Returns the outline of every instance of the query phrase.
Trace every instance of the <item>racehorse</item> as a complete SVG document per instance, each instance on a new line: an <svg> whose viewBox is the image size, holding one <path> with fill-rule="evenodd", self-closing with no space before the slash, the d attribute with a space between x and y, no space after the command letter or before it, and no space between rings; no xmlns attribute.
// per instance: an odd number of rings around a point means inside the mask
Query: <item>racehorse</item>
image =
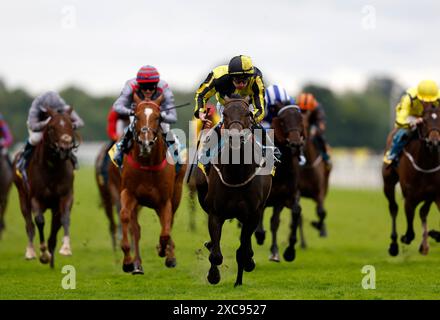
<svg viewBox="0 0 440 320"><path fill-rule="evenodd" d="M327 166L324 162L322 157L313 140L313 138L310 134L309 123L306 115L304 118L304 124L306 136L304 150L304 154L307 161L305 165L300 166L300 183L299 185L301 196L312 199L316 204L316 211L319 221L312 221L312 226L318 230L321 237L327 237L327 229L324 221L327 214L324 205L324 201L328 191L329 177L331 170L331 166ZM305 246L305 242L303 239L303 246Z"/></svg>
<svg viewBox="0 0 440 320"><path fill-rule="evenodd" d="M277 165L276 172L272 182L272 187L269 198L266 203L266 207L273 207L273 214L271 218L271 222L272 244L270 249L271 253L269 260L277 262L280 261L278 244L277 243L277 233L280 222L280 213L284 207L290 208L292 217L291 228L291 233L289 237L289 245L285 250L283 255L286 261L293 261L296 255L295 246L297 239L297 229L301 221L301 207L299 201L299 159L300 149L303 145L304 129L303 121L301 113L298 107L293 105L285 106L280 104L275 107L276 116L272 120L271 126L274 130L275 138L275 146L279 148L282 154L281 163ZM262 215L257 229L255 233L258 244L263 244L265 238L265 234Z"/></svg>
<svg viewBox="0 0 440 320"><path fill-rule="evenodd" d="M407 229L406 234L401 237L401 242L405 244L410 244L415 237L413 222L416 208L418 204L423 203L420 209L420 217L422 222L423 234L422 242L419 248L421 254L425 255L429 252L427 217L431 205L434 201L439 209L440 209L440 119L440 108L435 106L431 103L425 103L422 116L423 122L419 124L413 138L408 143L404 149L399 161L398 167L383 165L382 172L384 184L384 193L388 200L389 208L392 219L392 224L391 243L389 249L390 256L397 256L399 251L397 240L396 219L398 211L398 206L395 199L395 186L399 181L404 199L404 204L407 222ZM387 146L389 147L394 132L391 132L387 140Z"/></svg>
<svg viewBox="0 0 440 320"><path fill-rule="evenodd" d="M217 284L220 280L220 273L218 267L223 261L220 245L221 234L223 225L226 219L237 218L242 224L240 240L240 246L236 252L236 258L238 269L235 286L242 285L243 271L251 272L255 267L255 263L252 259L253 255L251 238L257 226L264 209L265 203L270 191L272 178L271 174L259 174L262 163L258 163L254 160L247 164L243 160L245 156L244 151L246 144L250 143L254 145L254 152L258 151L252 141L254 137L250 132L251 118L249 111L249 102L234 94L231 98L226 97L223 112L224 126L229 132L227 147L231 150L240 151L240 161L238 165L227 161L218 161L218 165L212 162L207 179L198 171L196 176L198 195L201 206L208 214L208 224L210 236L210 241L205 245L210 252L209 259L211 266L207 278L211 284ZM225 148L218 152L217 158L221 158ZM233 143L229 143L231 136Z"/></svg>
<svg viewBox="0 0 440 320"><path fill-rule="evenodd" d="M38 228L40 240L40 262L46 264L50 262L50 266L54 268L54 255L57 239L57 233L62 225L64 229L63 244L59 252L63 255L71 255L69 228L70 228L70 217L73 201L74 167L69 154L78 147L79 136L74 130L70 117L73 108L65 113L59 113L47 107L47 115L51 118L43 130L43 139L35 148L27 168L28 184L24 182L15 169L14 182L18 190L21 210L26 223L26 229L29 241L24 258L30 260L36 257L33 242L35 231L35 226L32 220L32 215L35 214L35 222ZM46 246L44 231L45 220L44 213L47 209L51 209L52 214L51 232ZM19 156L16 155L14 162L14 169Z"/></svg>
<svg viewBox="0 0 440 320"><path fill-rule="evenodd" d="M115 142L112 141L102 146L95 161L95 177L98 187L101 199L101 203L104 208L107 217L109 221L109 230L111 238L113 250L116 250L116 242L118 231L120 232L120 222L119 213L121 208L120 203L120 174L118 168L112 164L108 152ZM119 225L115 222L114 213L115 211Z"/></svg>
<svg viewBox="0 0 440 320"><path fill-rule="evenodd" d="M7 154L3 154L3 150L4 149L0 148L0 240L5 229L5 224L4 217L6 210L7 203L9 191L13 180L11 164Z"/></svg>
<svg viewBox="0 0 440 320"><path fill-rule="evenodd" d="M163 99L162 95L154 101L142 101L135 93L134 101L136 105L134 125L134 142L129 154L124 157L123 167L121 175L121 185L120 190L121 208L120 215L122 227L122 235L121 248L124 253L123 271L135 274L144 274L139 250L140 228L138 221L138 205L154 208L159 217L162 228L157 249L160 257L166 257L165 262L166 267L175 267L176 261L174 250L174 243L171 237L171 232L174 216L181 199L183 180L187 165L183 164L178 172L176 172L175 164L167 159L167 148L160 124L160 104ZM130 254L130 243L128 237L129 227L133 237L135 255L133 260Z"/></svg>

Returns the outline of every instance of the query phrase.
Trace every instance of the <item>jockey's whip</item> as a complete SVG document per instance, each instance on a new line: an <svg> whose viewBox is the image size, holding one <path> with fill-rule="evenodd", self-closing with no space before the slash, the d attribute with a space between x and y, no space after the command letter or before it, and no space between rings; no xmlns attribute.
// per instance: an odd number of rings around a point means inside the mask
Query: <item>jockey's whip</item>
<svg viewBox="0 0 440 320"><path fill-rule="evenodd" d="M198 155L198 151L201 140L201 135L202 137L201 133L200 135L197 142L195 153L193 160L191 163L190 168L187 179L187 184L189 183L192 173L192 172L194 169L194 165L198 163L197 157ZM204 130L206 122L203 122L202 127L200 132L202 133L203 129Z"/></svg>
<svg viewBox="0 0 440 320"><path fill-rule="evenodd" d="M161 111L165 111L179 108L188 106L189 104L190 106L190 102L188 102L183 104L182 104L169 108L161 110Z"/></svg>

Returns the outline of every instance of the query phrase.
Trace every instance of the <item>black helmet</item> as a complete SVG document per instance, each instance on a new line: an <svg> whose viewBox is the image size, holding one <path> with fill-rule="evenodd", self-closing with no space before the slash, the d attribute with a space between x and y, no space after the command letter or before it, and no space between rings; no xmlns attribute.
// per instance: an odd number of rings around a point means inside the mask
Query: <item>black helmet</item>
<svg viewBox="0 0 440 320"><path fill-rule="evenodd" d="M251 58L248 56L240 55L232 58L229 63L228 68L228 72L230 75L234 75L243 76L247 75L249 76L254 74L254 69Z"/></svg>

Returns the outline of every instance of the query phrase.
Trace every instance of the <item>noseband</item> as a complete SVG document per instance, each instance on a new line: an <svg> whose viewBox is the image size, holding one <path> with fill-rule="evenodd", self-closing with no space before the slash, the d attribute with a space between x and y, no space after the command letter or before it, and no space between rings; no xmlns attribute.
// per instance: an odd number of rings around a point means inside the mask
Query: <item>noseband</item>
<svg viewBox="0 0 440 320"><path fill-rule="evenodd" d="M157 141L158 137L159 130L156 128L151 128L148 124L146 125L141 127L140 129L140 133L147 134L145 133L152 132L154 136L154 138L152 141L153 146ZM138 107L144 104L151 106L154 111L156 111L160 112L160 106L155 103L152 101L143 101L138 104ZM140 145L144 144L142 143L144 142L140 139L138 134L135 134L135 138L133 139ZM136 127L136 125L138 118L136 115L133 122L133 126Z"/></svg>

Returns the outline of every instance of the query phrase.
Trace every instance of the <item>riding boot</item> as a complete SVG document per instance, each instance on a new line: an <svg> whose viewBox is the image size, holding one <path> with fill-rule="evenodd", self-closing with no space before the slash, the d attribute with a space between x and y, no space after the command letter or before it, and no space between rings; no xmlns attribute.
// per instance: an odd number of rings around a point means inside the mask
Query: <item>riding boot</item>
<svg viewBox="0 0 440 320"><path fill-rule="evenodd" d="M211 149L212 151L215 146L219 151L221 147L220 137L221 135L221 128L223 124L221 121L215 125L208 133L205 137L204 141L202 141L202 145L200 154L198 160L204 167L206 175L209 175L209 173L211 165L211 158L216 155L212 154L211 153ZM217 141L218 145L214 146L212 145L213 141L212 142L211 136L213 135L216 134L218 138Z"/></svg>
<svg viewBox="0 0 440 320"><path fill-rule="evenodd" d="M314 143L318 149L325 164L327 168L330 168L332 164L330 158L330 157L327 151L327 145L324 138L321 134L316 134L313 140L315 142Z"/></svg>
<svg viewBox="0 0 440 320"><path fill-rule="evenodd" d="M23 151L19 159L18 160L16 165L17 169L17 175L21 177L27 185L28 180L26 170L28 166L29 161L32 155L33 151L35 147L27 141Z"/></svg>
<svg viewBox="0 0 440 320"><path fill-rule="evenodd" d="M253 133L255 129L259 129L262 130L262 138L261 136L262 142L261 140L262 148L262 156L266 158L267 149L272 148L273 150L273 155L276 163L282 162L281 161L282 154L278 147L275 146L274 143L268 134L266 129L259 123L254 123L252 127L252 129Z"/></svg>
<svg viewBox="0 0 440 320"><path fill-rule="evenodd" d="M124 154L128 153L130 149L131 145L131 141L133 137L133 131L132 124L128 125L130 126L127 126L122 137L120 141L115 144L116 146L115 152L113 158L114 162L116 163L118 167L122 168Z"/></svg>

